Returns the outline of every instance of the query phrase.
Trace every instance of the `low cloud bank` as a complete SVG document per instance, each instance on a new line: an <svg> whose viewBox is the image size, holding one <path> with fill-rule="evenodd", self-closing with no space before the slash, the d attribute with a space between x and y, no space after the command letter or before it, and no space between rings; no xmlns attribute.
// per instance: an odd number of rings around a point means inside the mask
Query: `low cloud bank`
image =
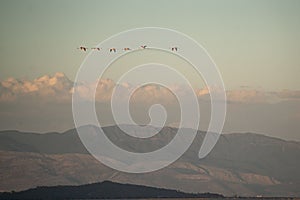
<svg viewBox="0 0 300 200"><path fill-rule="evenodd" d="M20 80L13 78L9 78L0 82L0 129L16 129L20 130L41 132L56 131L64 131L74 127L72 115L72 94L76 89L81 96L88 100L92 99L91 91L97 86L95 97L96 103L96 107L99 120L105 125L111 125L115 123L110 108L110 102L113 90L116 85L114 81L110 79L105 79L101 80L97 83L77 83L75 84L62 73L56 73L54 76L47 75L31 80ZM262 133L286 139L300 140L299 129L300 131L300 91L285 90L279 91L267 91L242 87L239 89L226 91L228 104L226 122L224 128L224 132L255 132ZM136 90L131 99L131 114L133 118L137 123L142 124L149 122L148 108L155 103L160 103L166 108L168 115L167 125L176 126L180 120L180 109L176 98L169 89L155 85L146 85ZM209 88L194 89L199 101L201 118L200 125L200 129L205 130L209 124L210 116ZM183 93L187 91L180 85L173 85L170 89ZM125 90L131 90L134 86L129 83L122 83L120 86ZM211 90L217 90L217 88L211 88Z"/></svg>

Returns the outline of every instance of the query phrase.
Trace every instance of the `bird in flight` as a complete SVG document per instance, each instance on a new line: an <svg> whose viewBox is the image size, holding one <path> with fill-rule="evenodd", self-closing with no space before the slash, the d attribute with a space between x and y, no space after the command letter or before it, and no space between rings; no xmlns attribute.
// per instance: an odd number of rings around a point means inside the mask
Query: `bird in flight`
<svg viewBox="0 0 300 200"><path fill-rule="evenodd" d="M178 49L178 47L172 47L171 50L173 51L177 51Z"/></svg>
<svg viewBox="0 0 300 200"><path fill-rule="evenodd" d="M86 47L81 46L78 48L76 48L83 51L87 51L88 48Z"/></svg>
<svg viewBox="0 0 300 200"><path fill-rule="evenodd" d="M102 49L98 47L93 47L95 48L91 48L91 49L100 51Z"/></svg>
<svg viewBox="0 0 300 200"><path fill-rule="evenodd" d="M80 46L79 48L76 48L85 52L90 48L88 48L84 46ZM175 46L171 47L170 46L171 51L177 52L179 48ZM103 48L97 47L93 47L89 49L100 51ZM109 52L115 52L113 53L117 52L117 49L116 48L109 48L109 50L108 48ZM124 51L128 51L132 50L132 49L128 47L124 47L123 49ZM147 45L141 45L140 47L141 49L145 49L148 48Z"/></svg>
<svg viewBox="0 0 300 200"><path fill-rule="evenodd" d="M116 49L114 48L110 48L109 51L112 52L116 52Z"/></svg>

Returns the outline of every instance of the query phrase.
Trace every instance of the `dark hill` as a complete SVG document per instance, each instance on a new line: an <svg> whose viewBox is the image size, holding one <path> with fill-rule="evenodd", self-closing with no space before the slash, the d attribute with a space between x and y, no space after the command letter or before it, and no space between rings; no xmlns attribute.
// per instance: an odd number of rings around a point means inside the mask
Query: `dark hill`
<svg viewBox="0 0 300 200"><path fill-rule="evenodd" d="M63 186L43 187L39 187L19 192L4 193L0 193L0 199L65 199L111 199L146 198L197 198L195 197L204 198L208 198L215 197L213 198L224 197L221 195L208 193L202 194L196 194L186 193L174 190L165 189L143 186L130 184L126 184L116 183L108 181L103 182L78 186Z"/></svg>

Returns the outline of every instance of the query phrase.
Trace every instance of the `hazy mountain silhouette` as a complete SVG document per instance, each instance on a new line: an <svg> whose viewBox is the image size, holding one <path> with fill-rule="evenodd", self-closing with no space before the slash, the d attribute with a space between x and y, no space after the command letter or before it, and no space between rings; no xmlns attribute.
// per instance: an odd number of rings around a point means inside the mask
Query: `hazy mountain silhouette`
<svg viewBox="0 0 300 200"><path fill-rule="evenodd" d="M21 190L43 185L51 186L56 185L78 185L109 180L125 183L130 183L164 188L168 188L197 193L210 192L228 195L248 195L253 196L258 195L281 196L300 196L300 172L300 142L287 141L262 135L250 133L240 134L230 134L222 135L214 149L206 158L199 160L197 155L205 134L199 130L193 143L187 152L176 162L164 169L152 173L142 174L129 174L115 171L100 163L90 155L82 144L75 129L72 129L63 133L49 133L45 134L31 133L25 133L14 131L0 131L0 154L1 158L0 173L0 191ZM133 142L128 142L131 138L123 133L117 126L104 127L104 129L110 139L121 147L131 151L145 152L162 147L172 139L176 133L177 129L168 127L162 129L160 133L148 139L134 139ZM132 125L130 128L135 129Z"/></svg>

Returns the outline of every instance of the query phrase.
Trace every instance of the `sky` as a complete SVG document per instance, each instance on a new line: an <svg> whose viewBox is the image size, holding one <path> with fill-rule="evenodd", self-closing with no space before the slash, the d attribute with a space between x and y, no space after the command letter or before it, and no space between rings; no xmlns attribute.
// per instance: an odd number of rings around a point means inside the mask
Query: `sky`
<svg viewBox="0 0 300 200"><path fill-rule="evenodd" d="M28 0L24 1L10 0L1 0L0 5L0 25L1 29L0 46L1 53L0 58L0 80L10 77L32 79L47 74L53 74L57 72L64 72L70 79L74 80L77 71L86 54L75 49L81 45L94 46L110 36L119 32L138 27L161 27L173 29L184 33L192 37L206 49L218 66L223 77L226 88L237 88L241 86L260 87L268 90L299 89L300 82L298 78L300 70L300 60L299 56L300 48L300 2L296 0L282 1L271 0L255 1L236 0L222 1L215 0L209 1L172 1L168 0L160 1L129 1L40 1Z"/></svg>
<svg viewBox="0 0 300 200"><path fill-rule="evenodd" d="M142 27L159 27L177 30L193 38L205 48L218 67L224 82L228 99L228 111L224 128L224 132L256 132L286 139L300 140L299 130L300 110L300 19L300 1L296 0L229 0L225 1L217 0L203 1L153 0L149 1L139 0L110 0L90 1L66 0L62 1L28 0L0 0L0 130L13 129L38 132L63 131L74 127L71 106L71 96L74 89L73 82L80 66L88 53L76 49L81 45L93 47L114 34L130 29ZM175 57L148 51L144 53L131 54L117 61L106 74L108 79L103 81L99 95L100 111L109 116L107 100L108 100L116 77L123 73L130 66L159 59L188 75L196 84L199 77L195 77L192 71L186 71L187 64ZM158 102L151 94L168 102L169 96L156 87L146 87L137 95L138 103L133 111L134 118L142 123L147 122L146 108L150 102ZM204 85L196 85L197 97L204 110L204 124L209 121L209 106L206 101L208 93ZM178 114L171 99L166 106L171 112L170 124L178 124ZM103 120L107 126L112 123L111 116ZM86 87L81 90L85 94L90 88ZM205 130L205 125L200 128ZM144 79L142 74L139 78Z"/></svg>

